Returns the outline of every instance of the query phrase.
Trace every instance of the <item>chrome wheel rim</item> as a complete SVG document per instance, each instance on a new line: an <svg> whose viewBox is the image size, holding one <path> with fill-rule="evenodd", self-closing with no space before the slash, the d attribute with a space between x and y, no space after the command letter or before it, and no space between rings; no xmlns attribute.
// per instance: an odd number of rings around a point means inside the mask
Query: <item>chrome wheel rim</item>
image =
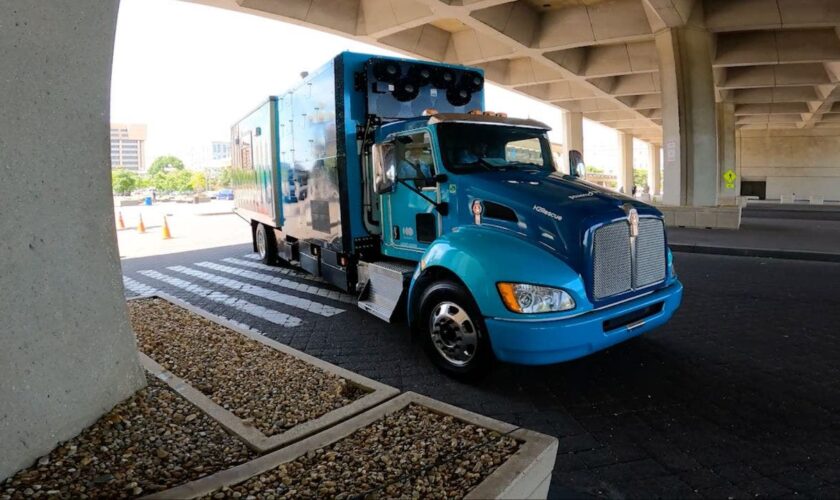
<svg viewBox="0 0 840 500"><path fill-rule="evenodd" d="M261 258L265 258L266 254L266 238L265 231L262 226L257 228L256 235L257 250Z"/></svg>
<svg viewBox="0 0 840 500"><path fill-rule="evenodd" d="M478 333L475 323L462 307L452 302L442 302L432 309L429 327L431 340L437 352L449 363L458 367L462 367L468 364L476 355L478 344Z"/></svg>

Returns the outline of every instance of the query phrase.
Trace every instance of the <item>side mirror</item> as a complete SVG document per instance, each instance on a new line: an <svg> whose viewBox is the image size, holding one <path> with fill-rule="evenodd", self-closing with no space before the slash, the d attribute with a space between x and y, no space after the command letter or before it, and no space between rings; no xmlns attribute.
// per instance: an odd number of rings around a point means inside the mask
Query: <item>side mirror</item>
<svg viewBox="0 0 840 500"><path fill-rule="evenodd" d="M395 147L393 142L385 142L387 143L375 144L372 148L372 157L374 184L374 189L377 194L389 193L393 191L396 177Z"/></svg>
<svg viewBox="0 0 840 500"><path fill-rule="evenodd" d="M583 157L581 152L576 150L570 150L568 154L570 171L570 175L574 177L585 178L586 174L586 169L585 165L583 161Z"/></svg>
<svg viewBox="0 0 840 500"><path fill-rule="evenodd" d="M448 176L445 174L438 174L434 176L434 182L438 184L444 183L448 181Z"/></svg>

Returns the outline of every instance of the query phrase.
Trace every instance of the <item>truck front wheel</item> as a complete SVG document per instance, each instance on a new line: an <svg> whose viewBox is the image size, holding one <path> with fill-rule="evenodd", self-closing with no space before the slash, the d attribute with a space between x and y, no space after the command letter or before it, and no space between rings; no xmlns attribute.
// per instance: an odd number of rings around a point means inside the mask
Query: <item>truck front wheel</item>
<svg viewBox="0 0 840 500"><path fill-rule="evenodd" d="M472 378L484 374L493 362L493 356L483 319L471 295L461 285L451 281L439 281L428 286L421 295L419 313L416 325L422 338L426 352L439 367L451 375Z"/></svg>
<svg viewBox="0 0 840 500"><path fill-rule="evenodd" d="M269 265L277 264L277 245L274 232L264 224L258 223L256 226L254 235L256 248L262 262Z"/></svg>

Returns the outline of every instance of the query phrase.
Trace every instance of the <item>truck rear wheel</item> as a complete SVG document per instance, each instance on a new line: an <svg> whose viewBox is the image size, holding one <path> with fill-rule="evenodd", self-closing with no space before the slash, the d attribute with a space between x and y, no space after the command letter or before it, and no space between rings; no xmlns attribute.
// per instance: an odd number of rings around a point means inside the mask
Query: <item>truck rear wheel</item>
<svg viewBox="0 0 840 500"><path fill-rule="evenodd" d="M427 353L442 370L457 377L474 378L484 374L491 365L494 358L483 319L471 295L461 285L451 281L440 281L430 285L423 291L416 325Z"/></svg>
<svg viewBox="0 0 840 500"><path fill-rule="evenodd" d="M269 265L273 265L277 263L278 258L277 253L277 245L273 229L268 228L265 224L259 223L256 226L254 238L255 238L255 246L262 262Z"/></svg>

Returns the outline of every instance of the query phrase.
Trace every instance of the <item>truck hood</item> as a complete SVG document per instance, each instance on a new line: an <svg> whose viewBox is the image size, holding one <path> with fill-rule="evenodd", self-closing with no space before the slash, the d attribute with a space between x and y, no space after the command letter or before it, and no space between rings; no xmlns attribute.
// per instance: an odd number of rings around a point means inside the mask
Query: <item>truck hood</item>
<svg viewBox="0 0 840 500"><path fill-rule="evenodd" d="M627 217L623 205L629 204L636 208L640 216L662 217L656 208L624 195L561 173L529 170L472 173L468 177L466 195L468 204L474 199L480 199L487 205L493 203L509 208L516 214L517 221L500 221L486 216L482 222L518 232L531 241L535 241L579 269L585 259L584 244L589 229L603 223ZM493 213L485 208L488 216Z"/></svg>

